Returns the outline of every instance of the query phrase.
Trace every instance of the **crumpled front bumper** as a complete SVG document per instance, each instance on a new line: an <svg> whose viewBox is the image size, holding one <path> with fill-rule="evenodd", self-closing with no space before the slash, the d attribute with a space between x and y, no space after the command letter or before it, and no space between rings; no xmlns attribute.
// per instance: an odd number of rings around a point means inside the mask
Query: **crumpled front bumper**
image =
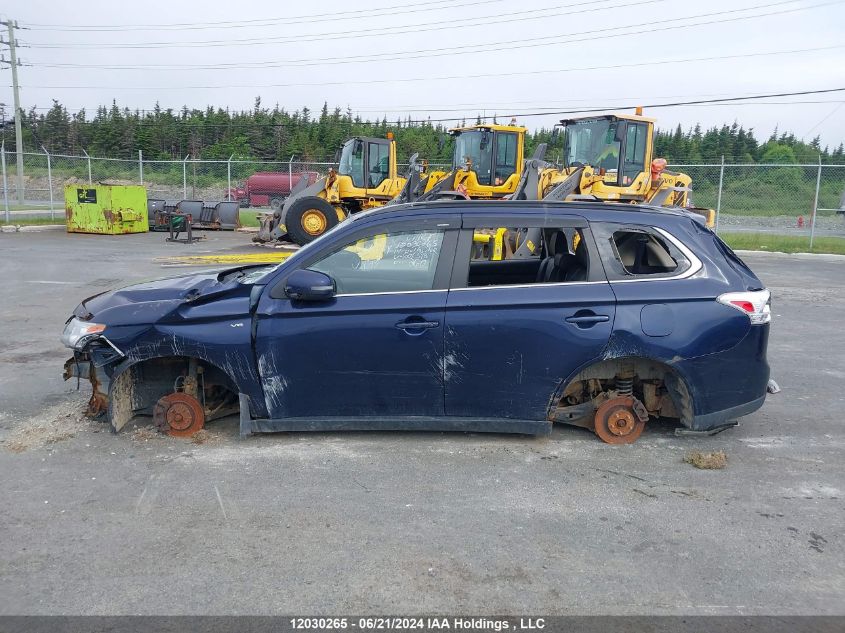
<svg viewBox="0 0 845 633"><path fill-rule="evenodd" d="M78 381L83 379L89 381L92 386L92 394L89 400L86 415L93 418L103 417L108 408L108 396L110 381L110 377L103 367L97 367L92 360L78 358L84 354L77 354L64 363L63 379L66 381L76 377Z"/></svg>
<svg viewBox="0 0 845 633"><path fill-rule="evenodd" d="M82 350L74 350L74 355L64 363L63 377L65 381L75 378L79 381L86 380L92 384L92 393L86 413L89 417L98 418L104 415L108 411L109 393L114 370L120 360L124 359L124 354L109 341L101 336L97 341L89 345Z"/></svg>

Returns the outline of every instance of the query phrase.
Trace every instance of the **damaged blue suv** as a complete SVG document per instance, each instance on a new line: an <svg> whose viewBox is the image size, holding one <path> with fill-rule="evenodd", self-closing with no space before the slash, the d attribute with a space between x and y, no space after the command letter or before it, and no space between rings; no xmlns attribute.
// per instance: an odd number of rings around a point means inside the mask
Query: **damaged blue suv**
<svg viewBox="0 0 845 633"><path fill-rule="evenodd" d="M118 432L136 415L152 416L161 431L189 436L213 419L239 412L241 434L278 431L377 429L443 430L548 434L555 422L587 427L608 443L633 443L651 419L671 419L688 432L712 432L763 406L769 373L766 355L770 316L770 293L743 261L693 215L680 210L617 204L477 201L407 204L355 215L276 266L249 266L185 275L103 293L80 302L66 326L62 341L74 352L65 365L65 378L85 378L93 385L88 414L103 417Z"/></svg>

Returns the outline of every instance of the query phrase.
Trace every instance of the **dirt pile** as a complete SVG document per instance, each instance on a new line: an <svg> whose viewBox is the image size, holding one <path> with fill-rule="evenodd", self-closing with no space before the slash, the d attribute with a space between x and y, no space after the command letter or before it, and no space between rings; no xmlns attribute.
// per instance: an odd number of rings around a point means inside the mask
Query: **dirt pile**
<svg viewBox="0 0 845 633"><path fill-rule="evenodd" d="M33 449L39 448L74 437L78 433L97 423L90 420L84 415L83 408L76 402L66 402L47 408L41 415L27 420L12 430L10 434L2 443L5 449L14 453L20 453Z"/></svg>

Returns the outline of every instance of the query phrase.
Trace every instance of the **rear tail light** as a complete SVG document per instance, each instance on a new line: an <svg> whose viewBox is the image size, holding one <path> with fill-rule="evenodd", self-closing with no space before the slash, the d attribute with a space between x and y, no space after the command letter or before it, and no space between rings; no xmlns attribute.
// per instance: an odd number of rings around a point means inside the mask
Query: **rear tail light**
<svg viewBox="0 0 845 633"><path fill-rule="evenodd" d="M763 290L727 293L720 295L717 299L718 302L736 309L746 314L749 318L752 325L762 325L771 321L771 295L769 290L763 289Z"/></svg>

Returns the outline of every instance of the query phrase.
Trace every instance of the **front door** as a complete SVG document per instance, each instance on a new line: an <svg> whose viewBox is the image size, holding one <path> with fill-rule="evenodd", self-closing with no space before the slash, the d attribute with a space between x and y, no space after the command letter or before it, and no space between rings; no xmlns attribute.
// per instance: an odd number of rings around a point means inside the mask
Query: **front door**
<svg viewBox="0 0 845 633"><path fill-rule="evenodd" d="M567 377L583 365L600 356L610 336L615 312L615 298L595 252L595 244L583 219L565 217L526 217L478 219L466 217L456 256L455 270L446 309L445 373L446 415L545 420L552 396ZM507 227L506 240L521 241L540 235L540 244L532 243L531 254L525 258L514 254L520 244L512 244L504 260L486 261L472 245L484 235Z"/></svg>
<svg viewBox="0 0 845 633"><path fill-rule="evenodd" d="M256 345L257 361L270 417L379 417L436 416L444 414L442 363L446 294L457 234L446 221L424 225L417 221L375 225L329 242L297 266L326 273L336 281L337 295L332 299L320 302L292 301L283 295L284 278L259 301Z"/></svg>

